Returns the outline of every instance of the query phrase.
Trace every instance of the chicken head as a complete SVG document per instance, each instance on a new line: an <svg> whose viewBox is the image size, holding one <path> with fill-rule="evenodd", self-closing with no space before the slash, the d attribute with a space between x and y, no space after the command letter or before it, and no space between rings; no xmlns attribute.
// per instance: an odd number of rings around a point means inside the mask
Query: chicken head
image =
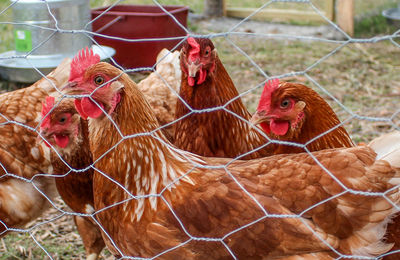
<svg viewBox="0 0 400 260"><path fill-rule="evenodd" d="M49 95L42 104L42 117L44 117L40 126L40 134L44 139L47 146L51 145L58 148L66 148L70 143L70 141L75 139L78 134L79 128L79 124L80 120L79 116L71 105L72 99L63 99L54 109L55 103L55 98ZM57 108L57 114L52 112Z"/></svg>
<svg viewBox="0 0 400 260"><path fill-rule="evenodd" d="M307 104L303 101L297 99L288 92L284 92L280 91L279 79L272 79L266 83L256 112L250 121L255 125L259 124L267 134L271 133L278 136L282 136L301 127L304 121L305 117L304 109Z"/></svg>
<svg viewBox="0 0 400 260"><path fill-rule="evenodd" d="M198 85L202 84L206 79L208 75L214 72L216 63L216 50L211 40L206 38L197 38L189 37L184 43L181 50L181 68L183 72L187 75L188 84L191 86Z"/></svg>
<svg viewBox="0 0 400 260"><path fill-rule="evenodd" d="M94 65L101 64L99 55L94 53L92 49L85 48L81 50L74 58L71 64L71 74L68 82L69 83L62 88L69 94L74 94L85 95L84 97L75 99L75 106L82 118L86 119L89 117L94 118L98 118L104 114L104 112L111 114L120 100L119 89L123 87L117 80L121 75L109 73L105 70L93 69Z"/></svg>

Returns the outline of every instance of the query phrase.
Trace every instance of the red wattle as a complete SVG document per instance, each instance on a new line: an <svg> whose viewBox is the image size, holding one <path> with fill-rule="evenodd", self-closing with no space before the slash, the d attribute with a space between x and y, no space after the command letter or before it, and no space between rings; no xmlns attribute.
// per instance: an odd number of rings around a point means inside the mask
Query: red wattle
<svg viewBox="0 0 400 260"><path fill-rule="evenodd" d="M289 128L289 122L287 121L279 121L271 120L270 124L270 128L273 133L281 136L286 134Z"/></svg>
<svg viewBox="0 0 400 260"><path fill-rule="evenodd" d="M188 82L189 86L192 86L190 87L194 86L195 82L195 79L192 77L188 77Z"/></svg>
<svg viewBox="0 0 400 260"><path fill-rule="evenodd" d="M200 72L199 78L197 82L198 85L202 84L205 80L206 78L207 72L202 69L201 68L199 72Z"/></svg>
<svg viewBox="0 0 400 260"><path fill-rule="evenodd" d="M270 134L271 130L270 126L267 122L263 122L261 123L260 124L261 128L263 129L265 133Z"/></svg>
<svg viewBox="0 0 400 260"><path fill-rule="evenodd" d="M69 137L64 135L56 135L54 136L56 144L61 148L64 148L68 145L69 141Z"/></svg>
<svg viewBox="0 0 400 260"><path fill-rule="evenodd" d="M88 117L88 115L83 111L81 101L80 99L75 99L74 101L75 107L78 112L83 119L87 119Z"/></svg>
<svg viewBox="0 0 400 260"><path fill-rule="evenodd" d="M84 113L89 117L93 118L97 118L103 114L103 112L101 108L99 107L104 108L103 104L101 103L97 103L101 106L100 107L89 98L88 97L84 97L81 101L81 107Z"/></svg>

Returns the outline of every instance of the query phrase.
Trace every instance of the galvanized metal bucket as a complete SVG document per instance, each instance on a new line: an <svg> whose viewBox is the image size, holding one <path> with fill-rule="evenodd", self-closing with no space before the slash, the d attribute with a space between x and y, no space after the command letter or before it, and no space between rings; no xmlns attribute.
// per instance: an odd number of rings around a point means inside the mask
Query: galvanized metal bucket
<svg viewBox="0 0 400 260"><path fill-rule="evenodd" d="M71 34L73 33L61 33L57 31L56 26L61 29L66 30L86 30L91 31L91 25L86 26L90 20L90 11L89 0L49 0L45 1L35 0L11 0L13 3L12 7L13 15L14 29L15 49L17 54L27 54L31 52L32 55L55 55L70 56L74 54L83 47L91 45L91 40L85 35L81 33Z"/></svg>
<svg viewBox="0 0 400 260"><path fill-rule="evenodd" d="M90 11L89 0L11 0L13 15L15 42L15 50L11 50L0 54L0 78L9 81L13 81L29 83L34 82L43 77L37 70L44 74L48 74L52 70L66 57L72 57L82 48L92 45L91 40L88 36L83 33L63 33L59 30L82 30L91 31L90 18ZM115 49L105 46L97 46L93 45L92 48L94 52L99 54L102 61L115 55Z"/></svg>

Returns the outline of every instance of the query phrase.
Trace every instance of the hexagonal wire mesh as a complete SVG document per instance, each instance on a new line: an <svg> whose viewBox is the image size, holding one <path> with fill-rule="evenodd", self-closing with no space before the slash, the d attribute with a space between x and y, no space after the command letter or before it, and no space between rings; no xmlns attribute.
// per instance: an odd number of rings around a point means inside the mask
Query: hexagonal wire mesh
<svg viewBox="0 0 400 260"><path fill-rule="evenodd" d="M36 238L36 230L43 228L48 224L67 215L80 216L88 216L99 225L105 236L112 240L96 217L100 213L133 200L155 199L159 200L167 206L178 223L186 237L174 246L163 251L146 258L140 254L129 256L125 255L119 244L112 242L117 253L123 258L142 259L154 259L184 246L192 241L204 241L212 243L218 242L222 244L233 258L237 259L235 254L228 245L229 236L269 218L281 219L286 218L297 218L319 240L336 255L336 259L345 258L363 258L358 255L344 255L317 233L304 216L314 208L348 193L367 196L382 196L394 204L386 195L392 190L381 193L354 190L349 188L339 180L307 149L306 145L326 134L326 132L304 144L290 144L303 148L331 178L337 182L343 191L319 202L297 214L276 214L268 212L263 205L252 192L247 191L239 179L229 170L229 166L243 156L234 158L219 166L205 165L199 160L186 153L182 153L162 138L156 132L166 126L162 126L148 133L123 133L120 127L90 95L84 95L91 99L107 116L114 126L117 133L122 139L113 146L108 148L104 154L94 158L94 163L89 166L118 186L124 193L123 200L88 214L74 213L54 202L54 198L48 197L34 181L41 176L55 176L47 173L38 174L30 178L25 178L12 171L7 171L7 167L1 164L4 172L2 179L15 178L32 184L37 191L48 200L53 208L58 212L47 219L36 222L28 228L9 228L2 222L7 229L3 232L11 231L28 234L40 249L50 258L57 258L51 250ZM260 91L266 82L272 78L288 79L293 78L307 81L315 86L318 91L330 100L339 112L340 117L344 119L339 126L347 126L354 120L366 122L377 122L386 124L385 130L400 130L399 124L396 118L400 113L400 108L396 107L395 99L392 100L393 106L383 114L378 114L373 111L367 115L359 112L357 107L349 107L346 103L346 98L335 94L335 89L328 90L326 85L331 82L325 78L316 76L319 71L313 71L319 66L333 59L350 45L355 46L364 54L371 57L362 46L387 41L391 42L396 48L400 47L397 41L400 31L387 35L361 39L351 37L325 16L311 1L302 0L283 1L268 1L243 20L239 20L227 30L222 32L213 32L195 35L187 29L167 10L157 0L153 3L167 14L186 32L187 36L167 38L163 39L178 39L179 43L172 50L177 48L190 36L209 38L215 41L223 62L224 53L229 47L231 52L236 52L241 67L252 66L250 70L250 78L253 74L256 79L249 84L241 82L247 79L233 80L240 85L245 85L238 97L252 101L248 96L252 94L258 99ZM219 237L200 237L192 235L186 226L175 211L169 197L165 197L163 193L191 176L192 171L203 168L214 169L223 169L228 177L232 179L250 200L263 212L261 216ZM169 183L158 193L149 193L145 194L133 193L129 186L113 179L95 164L112 151L121 143L129 139L135 139L143 136L150 136L172 151L180 153L180 159L192 165L189 170ZM333 30L342 35L343 40L339 40L312 36L302 36L283 33L260 33L242 28L250 19L261 11L266 9L276 2L296 2L305 5L326 20ZM257 52L248 53L250 48L261 48L246 42L240 41L245 38L253 38L259 40L260 45L270 45L274 39L308 42L312 48L319 44L326 44L333 47L324 48L325 53L316 58L313 62L300 60L296 70L285 73L267 72L265 67L272 71L274 63L263 63L257 56ZM56 22L55 30L43 26L39 29L53 31L52 37L56 34L75 34L84 35L99 46L93 36L112 37L99 33L95 33L84 28L73 30L66 30L59 27ZM18 118L12 118L2 115L2 125L13 125L39 134L39 127L41 122L35 127L26 125ZM119 66L124 73L131 73L143 71L153 71L162 79L155 69L157 64L150 68L125 69ZM113 37L117 40L131 42L151 41L160 39L130 39ZM10 57L11 59L25 58L36 49L41 47L48 39L43 39L42 43L34 47L32 51L26 55ZM173 94L177 96L182 102L186 103L164 78L163 80ZM57 91L62 92L51 80L37 70ZM207 112L222 109L231 113L226 106L207 109ZM74 172L80 172L87 169L75 169L69 166L70 170L65 175ZM122 2L116 0L104 13L108 12L110 8ZM56 19L46 1L49 14ZM166 158L161 156L158 161L165 163ZM243 71L230 71L236 76ZM68 165L56 150L52 147L64 163ZM343 80L353 81L350 85L354 84L354 80L348 77ZM241 120L248 122L245 118L235 114ZM373 68L366 75L374 75ZM380 135L379 131L368 136ZM195 114L203 111L190 110ZM296 66L285 64L292 69ZM173 124L181 119L177 119L169 124ZM12 6L13 2L0 15ZM288 144L277 140L276 143ZM283 55L277 59L286 59ZM72 95L64 97L82 97ZM377 62L369 60L373 65ZM118 79L121 75L110 80ZM325 82L320 83L316 78ZM372 95L377 93L372 90ZM395 253L399 250L387 253ZM258 51L269 51L261 49ZM10 243L8 247L14 246Z"/></svg>

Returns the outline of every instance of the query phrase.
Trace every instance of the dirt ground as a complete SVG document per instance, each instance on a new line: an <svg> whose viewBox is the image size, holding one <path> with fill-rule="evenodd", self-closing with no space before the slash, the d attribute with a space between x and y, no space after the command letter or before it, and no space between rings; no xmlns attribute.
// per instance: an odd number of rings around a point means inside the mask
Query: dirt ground
<svg viewBox="0 0 400 260"><path fill-rule="evenodd" d="M217 33L218 32L229 32L229 31L246 33L275 35L280 34L284 34L289 36L308 37L323 37L329 39L344 39L345 35L338 30L334 25L306 26L286 24L272 23L250 20L242 21L241 19L223 17L219 18L194 20L202 33L211 32Z"/></svg>

